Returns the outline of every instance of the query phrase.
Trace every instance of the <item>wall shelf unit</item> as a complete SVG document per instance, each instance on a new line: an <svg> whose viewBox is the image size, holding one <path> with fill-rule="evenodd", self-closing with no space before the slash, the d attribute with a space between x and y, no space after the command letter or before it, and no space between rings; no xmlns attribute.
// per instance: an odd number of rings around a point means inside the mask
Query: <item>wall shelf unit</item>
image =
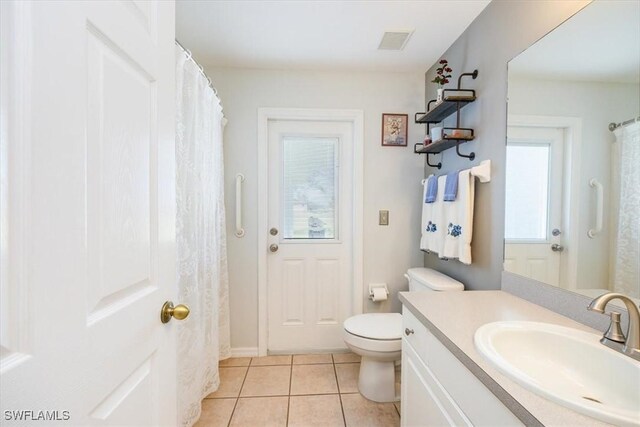
<svg viewBox="0 0 640 427"><path fill-rule="evenodd" d="M461 88L461 82L463 77L472 77L474 80L478 75L478 70L475 70L471 73L464 73L459 76L458 81L458 85L456 89L445 89L443 92L443 100L439 103L434 100L429 101L427 105L427 112L420 112L415 114L414 122L428 125L426 131L429 135L431 125L439 123L448 117L455 113L456 115L456 126L453 128L443 128L443 138L426 146L420 143L414 144L414 153L419 154L426 154L427 158L427 165L441 169L442 163L431 164L429 154L437 154L455 146L457 155L461 157L467 158L471 161L475 159L474 151L467 155L463 154L459 151L460 144L473 140L475 138L473 129L460 127L460 110L466 105L476 100L476 95L475 90Z"/></svg>

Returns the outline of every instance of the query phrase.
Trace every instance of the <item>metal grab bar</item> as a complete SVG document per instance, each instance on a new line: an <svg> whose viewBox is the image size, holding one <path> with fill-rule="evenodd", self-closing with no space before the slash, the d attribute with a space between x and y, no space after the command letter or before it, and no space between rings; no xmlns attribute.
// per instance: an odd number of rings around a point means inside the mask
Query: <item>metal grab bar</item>
<svg viewBox="0 0 640 427"><path fill-rule="evenodd" d="M236 237L241 238L245 235L245 231L242 226L242 183L245 179L244 175L239 172L236 176L236 189L235 224L236 231L235 232Z"/></svg>
<svg viewBox="0 0 640 427"><path fill-rule="evenodd" d="M590 229L587 234L589 238L593 238L602 231L603 225L603 217L604 205L603 207L604 200L603 187L601 183L594 178L592 178L589 182L590 187L596 188L596 224L595 228Z"/></svg>

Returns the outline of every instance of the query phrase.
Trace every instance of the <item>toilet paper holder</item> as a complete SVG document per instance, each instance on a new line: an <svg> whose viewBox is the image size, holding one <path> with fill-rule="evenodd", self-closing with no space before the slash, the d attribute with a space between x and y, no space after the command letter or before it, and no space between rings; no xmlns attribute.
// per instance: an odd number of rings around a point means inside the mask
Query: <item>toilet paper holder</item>
<svg viewBox="0 0 640 427"><path fill-rule="evenodd" d="M369 284L369 299L373 301L379 301L386 300L389 294L389 291L386 283L379 283L377 284ZM380 296L380 290L384 291L383 297L381 299ZM378 294L376 298L374 294ZM378 290L378 292L374 291Z"/></svg>

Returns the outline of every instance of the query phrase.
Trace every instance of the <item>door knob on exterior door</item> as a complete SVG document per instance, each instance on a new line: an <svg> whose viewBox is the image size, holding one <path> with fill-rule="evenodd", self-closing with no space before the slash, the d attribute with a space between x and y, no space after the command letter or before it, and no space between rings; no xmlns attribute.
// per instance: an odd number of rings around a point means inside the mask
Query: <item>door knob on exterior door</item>
<svg viewBox="0 0 640 427"><path fill-rule="evenodd" d="M274 253L278 251L279 248L277 244L271 244L269 247L270 252Z"/></svg>
<svg viewBox="0 0 640 427"><path fill-rule="evenodd" d="M561 245L557 244L552 244L551 246L551 250L555 252L562 252L564 249L565 248Z"/></svg>
<svg viewBox="0 0 640 427"><path fill-rule="evenodd" d="M190 310L188 306L181 304L174 306L172 301L166 301L163 305L161 311L161 319L162 323L168 323L172 317L178 320L182 320L189 316Z"/></svg>

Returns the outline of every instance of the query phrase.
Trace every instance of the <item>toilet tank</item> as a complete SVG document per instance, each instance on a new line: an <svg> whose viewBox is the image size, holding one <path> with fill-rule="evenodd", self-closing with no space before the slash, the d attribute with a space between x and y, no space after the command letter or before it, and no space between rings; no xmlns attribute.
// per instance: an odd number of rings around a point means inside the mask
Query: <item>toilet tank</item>
<svg viewBox="0 0 640 427"><path fill-rule="evenodd" d="M409 283L409 291L460 291L464 290L464 285L460 282L448 276L430 268L412 268L407 271L406 277Z"/></svg>

